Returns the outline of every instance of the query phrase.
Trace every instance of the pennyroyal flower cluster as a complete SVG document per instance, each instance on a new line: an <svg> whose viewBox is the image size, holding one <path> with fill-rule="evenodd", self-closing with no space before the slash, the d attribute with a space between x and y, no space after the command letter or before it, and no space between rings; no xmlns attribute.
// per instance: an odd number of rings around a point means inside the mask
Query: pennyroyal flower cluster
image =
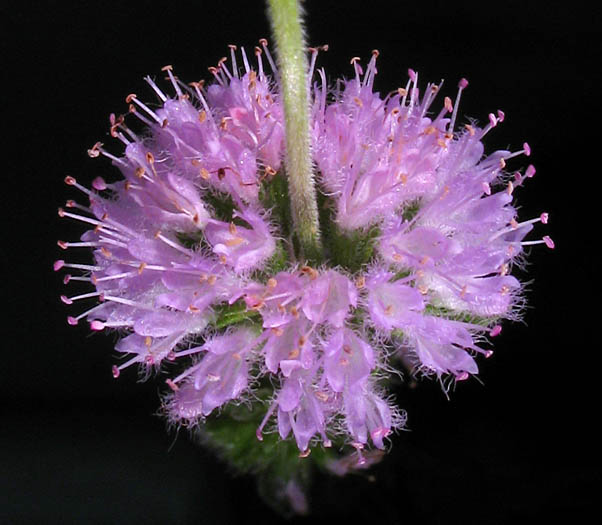
<svg viewBox="0 0 602 525"><path fill-rule="evenodd" d="M64 180L90 199L85 206L70 199L58 215L81 221L90 227L77 242L58 241L62 249L92 248L94 262L55 261L54 270L66 269L65 284L83 280L93 290L60 298L78 311L67 319L72 326L85 319L93 331L116 330L122 337L114 348L125 357L113 367L114 378L134 364L146 375L155 372L168 375L164 407L170 421L192 427L230 403L260 404L265 413L256 435L276 429L282 439L293 436L302 455L319 443L328 448L334 440L351 444L359 451L369 446L384 448L387 435L404 424L404 417L383 388L387 377L398 369L402 360L418 372L438 378L445 387L478 373L477 355L491 356L486 337L499 335L502 320L518 317L522 303L521 284L510 272L522 260L525 246L542 243L553 249L552 239L524 240L538 222L547 223L547 213L519 222L513 202L515 190L536 173L533 167L511 173L508 165L515 156L531 154L527 143L519 150L484 154L483 137L504 119L504 112L490 113L487 125L458 124L459 101L468 81L461 79L454 102L445 96L440 109L431 109L443 86L429 83L421 92L417 73L411 70L406 86L384 96L374 91L377 51L363 70L359 59L353 58L354 76L329 88L324 70L314 71L318 49L311 49L311 140L318 185L323 251L320 261L307 261L301 256L290 217L283 162L285 151L284 111L278 89L278 71L263 39L252 64L244 50L230 45L230 58L209 69L214 81L184 84L166 67L171 95L146 78L159 103L146 104L130 93L128 116L111 116L110 135L124 144L124 155L113 155L98 142L88 153L109 158L123 176L94 179L91 190L69 177ZM266 399L255 395L259 385L268 385L274 393Z"/></svg>

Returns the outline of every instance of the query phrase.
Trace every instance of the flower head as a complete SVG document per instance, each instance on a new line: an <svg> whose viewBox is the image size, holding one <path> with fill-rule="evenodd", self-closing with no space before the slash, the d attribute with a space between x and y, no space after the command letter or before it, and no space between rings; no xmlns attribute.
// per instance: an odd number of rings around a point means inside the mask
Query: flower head
<svg viewBox="0 0 602 525"><path fill-rule="evenodd" d="M524 256L525 245L544 244L553 249L552 239L524 240L538 222L547 223L548 214L519 222L513 192L535 173L534 167L508 174L511 158L530 154L530 146L484 155L483 138L505 118L502 111L490 115L486 126L457 126L459 101L468 81L460 80L454 102L446 96L440 108L433 109L442 85L428 84L421 94L417 74L410 69L407 84L384 97L374 91L377 51L363 70L358 58L353 60L354 76L330 92L323 70L312 85L311 139L324 213L321 219L324 247L321 261L310 266L300 255L290 219L283 168L285 119L281 95L266 66L276 69L264 40L253 65L244 51L231 46L230 66L224 58L211 72L214 82L183 84L167 65L170 94L146 78L160 105L154 110L133 93L127 97L128 116L110 116L110 133L125 146L123 155L112 154L99 142L89 150L90 157L107 156L122 175L93 180L91 190L67 176L66 183L81 191L90 202L69 201L58 213L90 226L79 242L58 241L62 249L92 248L94 263L56 261L55 270L68 269L79 275L65 275L65 284L83 280L92 290L60 298L74 307L93 299L96 303L67 318L70 325L86 319L93 331L116 330L122 335L115 348L125 359L113 367L113 376L136 364L147 374L160 370L168 374L165 409L171 421L194 426L230 403L253 401L265 414L256 434L260 440L269 428L275 428L283 440L292 435L303 456L315 444L350 443L360 453L366 447L385 448L385 439L406 420L385 392L386 378L405 358L415 363L415 371L459 381L478 373L478 354L491 355L485 335L498 335L502 318L515 318L522 303L522 284L510 271ZM317 50L313 50L311 78Z"/></svg>

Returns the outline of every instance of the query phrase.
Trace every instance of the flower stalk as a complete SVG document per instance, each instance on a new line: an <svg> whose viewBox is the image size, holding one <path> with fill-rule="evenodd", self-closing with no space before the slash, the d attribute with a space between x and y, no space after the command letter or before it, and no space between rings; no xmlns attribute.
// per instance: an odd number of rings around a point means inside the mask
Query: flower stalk
<svg viewBox="0 0 602 525"><path fill-rule="evenodd" d="M308 65L301 16L301 8L297 0L268 0L268 11L276 44L280 88L283 104L285 120L286 151L285 168L288 180L294 230L303 256L310 261L320 260L322 251L321 246L317 203L312 161L309 122L309 101L307 75Z"/></svg>

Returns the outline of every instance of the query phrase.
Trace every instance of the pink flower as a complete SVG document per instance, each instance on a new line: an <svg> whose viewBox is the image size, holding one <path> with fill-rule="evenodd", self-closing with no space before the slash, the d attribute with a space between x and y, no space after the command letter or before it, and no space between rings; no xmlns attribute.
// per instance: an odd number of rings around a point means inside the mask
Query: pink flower
<svg viewBox="0 0 602 525"><path fill-rule="evenodd" d="M347 277L333 270L329 270L315 278L308 284L301 302L301 307L307 318L317 324L327 323L337 328L342 327L351 307L355 307L357 303L357 293L354 285Z"/></svg>
<svg viewBox="0 0 602 525"><path fill-rule="evenodd" d="M417 289L409 284L411 279L395 280L392 272L381 271L369 277L366 282L367 294L366 308L370 315L371 322L378 328L390 333L394 329L402 329L418 320L425 306L423 297Z"/></svg>
<svg viewBox="0 0 602 525"><path fill-rule="evenodd" d="M272 422L283 440L292 436L304 457L313 445L351 444L362 462L365 447L386 448L386 438L406 421L385 393L387 378L403 359L428 376L459 381L478 373L477 355L491 356L485 335L498 336L503 318L517 318L524 300L521 282L510 271L526 257L524 247L537 244L555 247L550 237L525 240L538 223L547 224L548 213L520 222L513 192L536 172L532 165L510 177L506 169L515 156L531 154L527 143L515 152L503 150L484 156L483 138L505 118L502 112L491 114L484 128L473 124L457 127L459 99L468 83L462 78L454 102L446 97L439 109L432 109L442 86L429 83L421 96L417 74L410 69L407 85L384 97L373 91L377 52L363 72L358 60L353 60L355 76L334 93L328 93L324 72L312 90L311 138L322 201L323 254L321 262L312 268L300 257L294 227L288 221L289 196L283 193L284 115L277 85L265 70L263 57L273 64L264 40L253 65L232 46L230 59L211 69L214 83L182 84L166 66L172 95L147 78L160 106L144 104L135 94L128 95L129 115L110 117L110 134L124 145L124 155L113 155L99 142L89 150L90 157L108 157L122 176L94 179L91 190L68 176L64 182L82 192L89 201L82 205L70 199L58 214L85 223L89 229L75 242L58 241L62 250L93 249L94 263L57 260L53 269L73 271L64 277L64 283L83 282L90 290L60 297L70 307L94 301L66 319L71 326L86 318L92 330L117 330L121 338L114 347L125 358L112 368L115 378L132 365L138 365L146 376L186 362L180 375L170 374L164 408L171 422L194 426L229 404L247 401L265 414L256 434L260 440ZM274 393L258 402L252 391L258 385Z"/></svg>
<svg viewBox="0 0 602 525"><path fill-rule="evenodd" d="M175 420L184 420L189 423L193 423L201 417L207 416L215 409L234 399L238 398L247 389L249 381L249 362L252 358L251 351L256 343L256 338L250 329L240 329L237 331L211 339L201 347L193 350L197 352L203 351L207 353L199 363L193 366L169 383L174 392L168 398L167 402L169 409L170 417Z"/></svg>
<svg viewBox="0 0 602 525"><path fill-rule="evenodd" d="M326 426L328 414L331 410L327 398L314 389L312 372L299 370L285 380L282 388L277 397L278 417L278 430L281 438L284 439L292 432L300 451L304 452L308 450L310 441L315 434L319 434L325 446L329 447L331 443L326 434Z"/></svg>
<svg viewBox="0 0 602 525"><path fill-rule="evenodd" d="M384 439L391 433L392 429L403 424L403 417L396 414L391 408L389 404L372 391L370 385L359 385L345 392L344 400L345 422L348 430L354 440L355 446L360 450L371 441L379 450L384 448Z"/></svg>
<svg viewBox="0 0 602 525"><path fill-rule="evenodd" d="M238 226L233 222L227 223L221 221L211 220L204 231L207 241L213 246L213 251L220 259L222 263L232 267L236 273L256 268L273 254L275 247L275 242L264 219L256 212L249 208L233 213L233 219L242 219L250 227Z"/></svg>
<svg viewBox="0 0 602 525"><path fill-rule="evenodd" d="M334 332L325 347L324 371L328 382L333 391L340 392L354 387L359 383L365 382L375 365L374 349L351 330L344 328Z"/></svg>

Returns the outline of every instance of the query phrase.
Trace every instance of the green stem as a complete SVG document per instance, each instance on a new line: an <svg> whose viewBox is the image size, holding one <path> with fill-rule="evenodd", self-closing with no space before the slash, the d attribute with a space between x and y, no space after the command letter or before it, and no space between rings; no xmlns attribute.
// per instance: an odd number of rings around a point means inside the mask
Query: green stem
<svg viewBox="0 0 602 525"><path fill-rule="evenodd" d="M304 257L311 261L320 261L322 253L314 177L312 167L309 113L309 99L307 77L308 66L301 17L301 9L297 0L267 0L269 15L276 44L279 80L285 115L286 139L286 159L285 166L288 179L294 230Z"/></svg>

